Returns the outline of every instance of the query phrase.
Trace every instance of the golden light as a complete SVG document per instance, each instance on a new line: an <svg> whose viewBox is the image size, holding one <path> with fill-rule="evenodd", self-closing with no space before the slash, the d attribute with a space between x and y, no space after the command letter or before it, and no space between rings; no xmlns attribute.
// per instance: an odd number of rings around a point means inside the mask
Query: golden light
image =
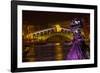
<svg viewBox="0 0 100 73"><path fill-rule="evenodd" d="M55 43L55 45L60 45L60 43Z"/></svg>
<svg viewBox="0 0 100 73"><path fill-rule="evenodd" d="M61 28L62 29L60 25L58 24L55 25L56 32L61 32Z"/></svg>
<svg viewBox="0 0 100 73"><path fill-rule="evenodd" d="M31 34L27 34L26 37L28 39L33 39L33 33L29 33Z"/></svg>

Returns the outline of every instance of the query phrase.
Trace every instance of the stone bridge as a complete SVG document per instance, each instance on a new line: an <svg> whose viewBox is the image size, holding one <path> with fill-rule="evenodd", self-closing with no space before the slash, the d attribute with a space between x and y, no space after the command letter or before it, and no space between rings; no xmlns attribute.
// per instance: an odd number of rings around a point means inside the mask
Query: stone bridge
<svg viewBox="0 0 100 73"><path fill-rule="evenodd" d="M58 25L57 25L53 28L46 29L32 33L33 37L34 40L39 41L45 41L52 37L53 39L55 36L55 40L58 36L59 38L57 39L62 39L60 40L65 39L66 40L67 39L71 39L72 37L71 38L72 34L72 33L70 29L63 28Z"/></svg>

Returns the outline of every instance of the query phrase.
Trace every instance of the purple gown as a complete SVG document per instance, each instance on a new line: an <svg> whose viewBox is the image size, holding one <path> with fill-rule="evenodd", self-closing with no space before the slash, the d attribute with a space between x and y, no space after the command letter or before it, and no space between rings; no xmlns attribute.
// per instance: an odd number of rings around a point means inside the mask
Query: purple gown
<svg viewBox="0 0 100 73"><path fill-rule="evenodd" d="M81 33L75 33L74 36L72 43L72 47L70 49L68 54L67 55L66 59L69 60L73 60L86 59L87 57L85 49L85 44L84 40L80 34Z"/></svg>

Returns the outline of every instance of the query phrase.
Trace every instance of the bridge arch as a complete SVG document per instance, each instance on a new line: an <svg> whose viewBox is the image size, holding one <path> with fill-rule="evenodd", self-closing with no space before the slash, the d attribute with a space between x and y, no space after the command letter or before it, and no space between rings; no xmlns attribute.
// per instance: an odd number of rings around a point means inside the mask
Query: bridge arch
<svg viewBox="0 0 100 73"><path fill-rule="evenodd" d="M54 34L50 34L46 39L47 42L52 42L56 43L61 42L59 43L67 42L72 40L71 35L69 36L71 37L68 36L69 34L67 35L66 33L66 35L62 33L56 33Z"/></svg>

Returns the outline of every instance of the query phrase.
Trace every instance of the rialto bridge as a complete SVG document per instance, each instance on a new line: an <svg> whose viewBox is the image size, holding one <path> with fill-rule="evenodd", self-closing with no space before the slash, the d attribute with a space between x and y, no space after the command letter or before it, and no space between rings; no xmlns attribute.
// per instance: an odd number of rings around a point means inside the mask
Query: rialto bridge
<svg viewBox="0 0 100 73"><path fill-rule="evenodd" d="M59 41L65 41L69 39L72 39L72 33L70 29L62 28L60 25L55 25L55 27L52 28L44 29L45 30L38 31L33 33L31 33L26 36L27 38L29 38L35 42L40 42L40 41L43 42L43 41L48 41L48 42L50 41L53 42L53 39L55 39L56 40L57 39L59 43ZM51 39L52 38L52 40ZM57 42L57 41L56 42Z"/></svg>

